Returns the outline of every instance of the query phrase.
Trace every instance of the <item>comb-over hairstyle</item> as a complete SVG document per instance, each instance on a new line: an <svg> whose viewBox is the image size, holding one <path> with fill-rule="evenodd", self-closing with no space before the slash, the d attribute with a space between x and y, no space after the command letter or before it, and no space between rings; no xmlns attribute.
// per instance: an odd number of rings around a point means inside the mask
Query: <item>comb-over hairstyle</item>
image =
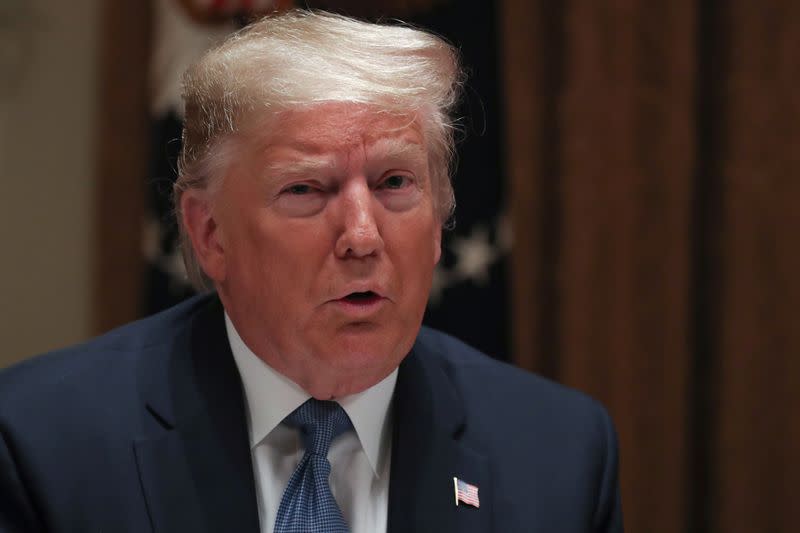
<svg viewBox="0 0 800 533"><path fill-rule="evenodd" d="M182 152L179 163L179 174L174 190L175 209L180 227L184 260L190 280L200 288L207 288L208 284L183 228L180 210L180 197L187 189L216 189L229 163L234 137L250 121L259 120L284 111L333 102L362 104L383 112L402 114L419 120L428 150L434 204L438 218L444 225L452 215L454 204L450 175L454 154L454 124L453 109L459 98L463 77L457 50L442 38L404 24L374 24L324 12L297 9L266 17L246 27L206 54L183 74L183 94L185 110Z"/></svg>

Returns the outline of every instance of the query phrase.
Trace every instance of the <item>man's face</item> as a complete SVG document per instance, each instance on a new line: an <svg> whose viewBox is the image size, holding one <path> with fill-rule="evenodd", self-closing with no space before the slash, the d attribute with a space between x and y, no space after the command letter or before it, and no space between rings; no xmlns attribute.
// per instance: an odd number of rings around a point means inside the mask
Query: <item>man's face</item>
<svg viewBox="0 0 800 533"><path fill-rule="evenodd" d="M388 375L408 353L419 330L435 266L440 256L440 222L435 215L426 144L419 126L413 119L371 111L367 108L341 104L327 104L279 115L265 134L254 128L239 158L232 165L214 202L210 235L218 247L220 263L208 273L215 282L225 306L244 342L260 357L317 398L338 397L368 388Z"/></svg>

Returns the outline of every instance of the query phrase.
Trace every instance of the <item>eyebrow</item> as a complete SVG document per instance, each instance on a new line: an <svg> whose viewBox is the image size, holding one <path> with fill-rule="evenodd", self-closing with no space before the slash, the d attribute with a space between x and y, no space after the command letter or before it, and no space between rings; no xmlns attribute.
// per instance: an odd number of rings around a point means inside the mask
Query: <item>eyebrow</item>
<svg viewBox="0 0 800 533"><path fill-rule="evenodd" d="M421 159L425 158L426 153L423 145L418 143L411 142L401 137L393 137L389 138L383 138L379 140L370 147L372 151L378 151L380 157L388 159L417 158Z"/></svg>
<svg viewBox="0 0 800 533"><path fill-rule="evenodd" d="M283 177L303 177L335 168L335 159L328 157L323 158L303 157L299 157L296 159L285 159L271 162L266 165L265 170L271 175L277 175Z"/></svg>
<svg viewBox="0 0 800 533"><path fill-rule="evenodd" d="M277 159L268 163L264 168L268 175L291 179L297 177L304 177L335 169L337 165L336 155L329 155L321 156L313 155L314 149L308 145L300 144L294 147L295 156ZM416 161L425 161L426 153L423 144L411 142L401 137L383 137L370 144L367 149L368 159L379 159L393 160L412 159Z"/></svg>

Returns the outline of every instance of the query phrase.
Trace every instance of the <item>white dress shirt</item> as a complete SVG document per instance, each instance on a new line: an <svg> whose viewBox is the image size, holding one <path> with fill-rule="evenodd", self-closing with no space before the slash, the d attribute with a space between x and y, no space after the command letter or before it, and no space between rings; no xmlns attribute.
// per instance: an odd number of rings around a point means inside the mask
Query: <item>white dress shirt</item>
<svg viewBox="0 0 800 533"><path fill-rule="evenodd" d="M367 390L337 400L349 416L355 431L348 431L333 441L327 456L331 465L330 486L334 496L352 533L378 533L386 531L387 523L392 424L390 407L397 376L396 368L388 377ZM225 318L228 337L244 388L261 533L272 532L285 487L304 454L303 443L298 430L281 424L285 417L311 397L296 384L270 367L246 346L226 313Z"/></svg>

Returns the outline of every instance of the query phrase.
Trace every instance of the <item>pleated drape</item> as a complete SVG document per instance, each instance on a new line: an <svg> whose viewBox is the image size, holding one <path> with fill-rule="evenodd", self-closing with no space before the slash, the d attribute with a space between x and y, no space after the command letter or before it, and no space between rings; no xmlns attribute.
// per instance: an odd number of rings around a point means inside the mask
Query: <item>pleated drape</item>
<svg viewBox="0 0 800 533"><path fill-rule="evenodd" d="M150 1L130 2L103 0L100 4L100 41L96 126L96 160L94 202L93 267L93 309L92 328L94 333L100 333L140 317L144 263L141 242L145 189L144 176L148 176L149 146L149 99L148 74L152 7Z"/></svg>
<svg viewBox="0 0 800 533"><path fill-rule="evenodd" d="M620 433L624 506L629 531L791 531L798 525L791 488L800 484L797 459L800 425L797 394L800 357L798 272L800 107L796 91L800 78L800 7L791 2L609 1L506 1L501 2L508 130L507 154L515 234L513 261L514 345L516 362L599 397L611 409Z"/></svg>

